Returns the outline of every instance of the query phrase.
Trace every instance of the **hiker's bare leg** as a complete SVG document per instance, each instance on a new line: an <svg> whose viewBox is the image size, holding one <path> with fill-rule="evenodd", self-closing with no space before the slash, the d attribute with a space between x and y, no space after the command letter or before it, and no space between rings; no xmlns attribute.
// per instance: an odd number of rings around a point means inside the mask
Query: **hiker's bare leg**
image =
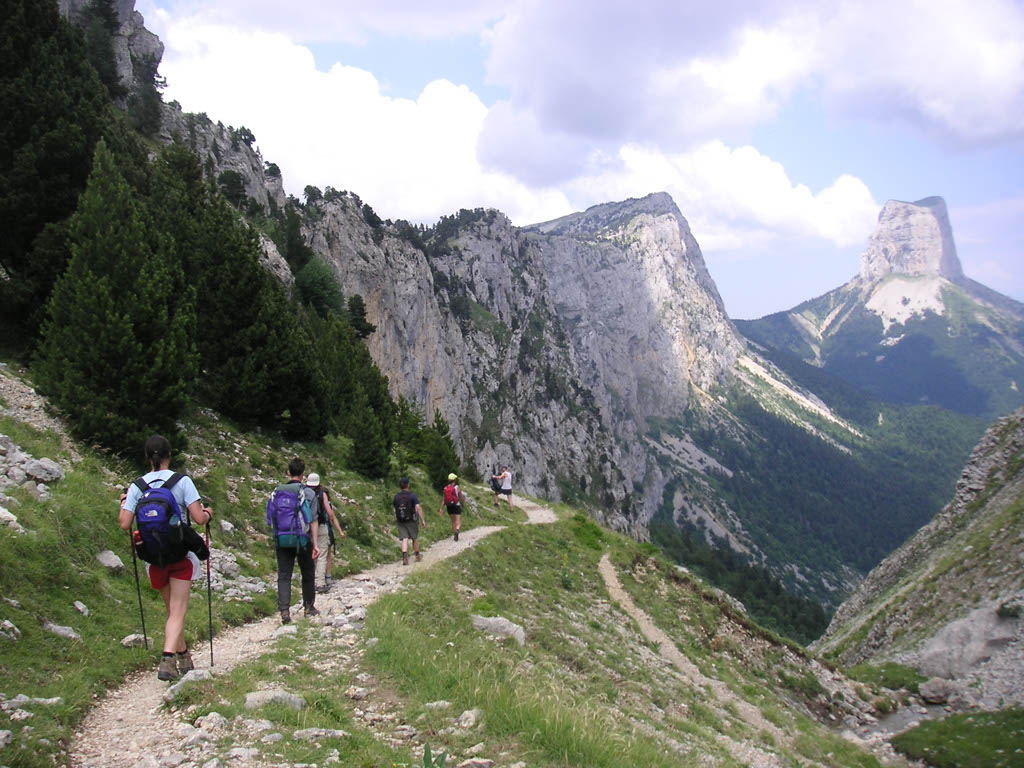
<svg viewBox="0 0 1024 768"><path fill-rule="evenodd" d="M166 605L168 613L165 628L164 652L171 653L185 652L184 626L191 586L191 582L173 578L159 591Z"/></svg>
<svg viewBox="0 0 1024 768"><path fill-rule="evenodd" d="M418 539L414 539L413 542L413 548L415 553L419 553L419 546Z"/></svg>
<svg viewBox="0 0 1024 768"><path fill-rule="evenodd" d="M453 533L459 532L461 525L461 515L459 514L449 516L451 519Z"/></svg>
<svg viewBox="0 0 1024 768"><path fill-rule="evenodd" d="M407 552L408 539L402 538L400 541L401 551L404 555Z"/></svg>

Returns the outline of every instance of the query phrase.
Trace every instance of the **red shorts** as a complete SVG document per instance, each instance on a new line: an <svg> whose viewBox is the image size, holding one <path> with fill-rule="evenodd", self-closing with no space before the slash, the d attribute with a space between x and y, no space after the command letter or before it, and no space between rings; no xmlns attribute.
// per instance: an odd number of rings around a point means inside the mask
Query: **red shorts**
<svg viewBox="0 0 1024 768"><path fill-rule="evenodd" d="M193 564L191 560L187 558L163 567L154 565L150 565L149 570L149 576L152 588L159 590L168 585L170 578L187 581L191 581L193 573Z"/></svg>

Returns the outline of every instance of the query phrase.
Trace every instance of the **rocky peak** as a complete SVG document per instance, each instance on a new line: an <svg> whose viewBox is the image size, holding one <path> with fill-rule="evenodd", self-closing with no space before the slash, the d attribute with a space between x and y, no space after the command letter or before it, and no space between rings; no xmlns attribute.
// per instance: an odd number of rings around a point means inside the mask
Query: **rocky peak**
<svg viewBox="0 0 1024 768"><path fill-rule="evenodd" d="M957 255L945 201L940 197L928 197L912 203L893 200L888 201L880 213L878 226L870 239L861 261L861 278L866 282L874 282L891 273L914 276L925 275L938 275L955 282L963 279L963 272Z"/></svg>

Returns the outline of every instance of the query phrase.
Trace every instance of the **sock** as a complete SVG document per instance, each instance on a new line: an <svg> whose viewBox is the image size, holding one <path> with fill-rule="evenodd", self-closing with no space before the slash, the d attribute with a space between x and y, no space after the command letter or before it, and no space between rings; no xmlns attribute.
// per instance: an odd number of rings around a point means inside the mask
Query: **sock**
<svg viewBox="0 0 1024 768"><path fill-rule="evenodd" d="M176 655L172 652L163 652L162 655L164 657L168 657L172 658Z"/></svg>

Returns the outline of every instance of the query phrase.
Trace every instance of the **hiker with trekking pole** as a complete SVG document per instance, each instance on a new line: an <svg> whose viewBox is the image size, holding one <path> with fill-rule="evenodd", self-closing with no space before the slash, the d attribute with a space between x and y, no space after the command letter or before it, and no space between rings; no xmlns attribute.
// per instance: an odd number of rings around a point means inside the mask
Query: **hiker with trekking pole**
<svg viewBox="0 0 1024 768"><path fill-rule="evenodd" d="M212 510L203 504L191 477L170 470L171 448L166 438L155 434L146 440L144 453L151 470L135 480L121 496L119 522L122 529L129 532L144 638L145 626L136 558L144 560L151 586L162 595L167 612L163 650L157 676L162 681L173 681L195 667L183 633L192 581L202 577L201 560L207 560L208 592L210 583L209 562L209 523L212 519ZM206 542L192 527L191 522L206 526ZM212 660L212 597L208 597Z"/></svg>

